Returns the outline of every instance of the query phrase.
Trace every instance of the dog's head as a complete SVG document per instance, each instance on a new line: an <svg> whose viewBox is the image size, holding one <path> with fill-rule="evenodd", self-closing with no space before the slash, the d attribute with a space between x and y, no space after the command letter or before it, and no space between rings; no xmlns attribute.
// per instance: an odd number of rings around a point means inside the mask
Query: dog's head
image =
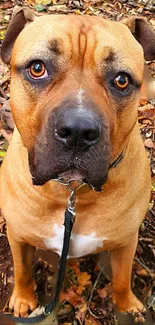
<svg viewBox="0 0 155 325"><path fill-rule="evenodd" d="M89 184L99 190L106 180L110 164L121 153L129 139L137 120L137 108L139 101L139 94L143 79L144 65L144 55L146 60L155 59L155 34L152 27L144 18L132 17L119 23L105 20L97 17L67 15L44 16L35 19L29 10L20 8L14 15L3 43L1 53L3 61L7 63L11 62L11 106L15 123L20 133L24 146L28 149L29 163L34 184L39 185L49 180L60 176L67 178L85 179Z"/></svg>

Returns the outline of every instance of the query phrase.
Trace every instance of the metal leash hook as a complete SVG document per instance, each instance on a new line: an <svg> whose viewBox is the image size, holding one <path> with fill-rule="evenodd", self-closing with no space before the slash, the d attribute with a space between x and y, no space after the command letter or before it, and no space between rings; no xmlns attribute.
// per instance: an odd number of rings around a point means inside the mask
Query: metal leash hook
<svg viewBox="0 0 155 325"><path fill-rule="evenodd" d="M61 184L62 185L67 187L67 188L71 193L68 199L67 206L67 210L71 212L73 215L75 220L76 211L75 213L75 207L76 197L77 191L85 185L87 185L87 183L83 182L85 181L74 179L65 180L63 178L59 178L55 179L51 179ZM72 182L80 183L80 185L74 188L71 185Z"/></svg>
<svg viewBox="0 0 155 325"><path fill-rule="evenodd" d="M75 213L75 209L76 195L78 190L83 187L86 183L85 183L81 180L79 181L78 179L78 184L80 181L80 185L74 189L71 187L71 183L75 181L77 182L77 180L73 179L72 179L68 181L67 189L71 192L71 194L69 198L68 197L67 208L69 212L70 210L71 214L72 212L75 218L76 211Z"/></svg>

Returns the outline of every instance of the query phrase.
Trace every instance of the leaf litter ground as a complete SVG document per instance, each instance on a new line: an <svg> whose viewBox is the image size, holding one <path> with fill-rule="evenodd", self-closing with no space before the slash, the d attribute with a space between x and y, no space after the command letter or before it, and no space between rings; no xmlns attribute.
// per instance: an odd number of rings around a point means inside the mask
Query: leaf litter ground
<svg viewBox="0 0 155 325"><path fill-rule="evenodd" d="M71 260L68 264L66 279L61 294L60 299L61 303L58 312L59 323L64 325L71 324L100 325L98 324L108 325L126 325L134 323L133 317L119 314L114 308L111 297L112 293L110 278L111 272L107 255L97 257L91 256L77 260ZM155 207L154 203L155 195L155 152L154 148L155 132L155 86L153 79L148 81L151 86L149 95L144 86L140 102L138 119L142 137L147 151L150 162L152 177L152 192L149 210L146 217L141 225L137 250L133 265L132 287L135 293L149 308L145 321L143 317L134 317L139 325L141 321L147 325L154 324L155 320L155 229ZM35 11L37 15L55 13L68 13L92 15L96 15L115 20L118 20L125 16L132 14L140 14L148 18L155 27L155 1L107 1L95 0L91 1L73 0L34 0L6 1L0 0L0 41L2 41L12 13L13 8L16 4L29 6ZM13 121L8 101L9 97L10 73L8 68L0 60L0 161L2 161L13 129ZM53 253L38 251L34 265L34 276L37 283L37 291L40 302L44 303L50 300L53 294L52 287L52 283L53 275L57 268L58 259ZM13 271L12 257L6 234L6 226L4 218L0 215L0 310L2 310L9 297L14 282ZM147 66L152 77L155 78L155 62L149 62ZM104 259L104 266L100 263Z"/></svg>

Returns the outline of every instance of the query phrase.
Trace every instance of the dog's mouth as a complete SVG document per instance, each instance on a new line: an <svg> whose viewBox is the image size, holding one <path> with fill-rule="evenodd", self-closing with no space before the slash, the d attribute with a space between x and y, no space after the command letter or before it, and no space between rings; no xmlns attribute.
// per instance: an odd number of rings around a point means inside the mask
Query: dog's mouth
<svg viewBox="0 0 155 325"><path fill-rule="evenodd" d="M29 165L30 171L32 178L33 185L44 185L48 181L54 180L63 181L67 183L69 180L82 181L87 184L93 189L97 191L102 191L102 187L107 181L109 167L110 163L110 159L111 147L105 135L96 145L90 147L86 150L75 152L75 150L66 147L62 144L56 141L50 142L48 146L44 144L43 139L42 139L42 145L41 147L37 144L29 154Z"/></svg>
<svg viewBox="0 0 155 325"><path fill-rule="evenodd" d="M90 188L94 189L94 187L90 184L88 182L85 176L76 169L72 169L68 170L59 174L58 177L57 181L58 181L62 184L69 184L70 187L70 184L72 188L76 188L80 186L81 183L89 185Z"/></svg>
<svg viewBox="0 0 155 325"><path fill-rule="evenodd" d="M102 186L106 183L108 175L109 163L109 147L101 146L101 150L97 150L96 148L91 148L85 152L81 153L75 157L75 156L72 152L68 150L67 152L63 150L60 151L59 147L57 146L55 151L52 147L52 152L48 150L48 146L46 150L32 151L29 155L29 166L33 184L39 186L43 185L48 181L55 180L66 183L70 180L81 181L89 185L90 188L100 192L102 190ZM107 148L107 150L104 149Z"/></svg>
<svg viewBox="0 0 155 325"><path fill-rule="evenodd" d="M78 185L77 186L82 182L86 184L92 189L98 192L101 192L102 190L102 184L103 186L107 179L107 174L105 175L104 180L102 178L102 183L94 181L93 183L90 182L89 177L87 179L86 175L77 169L75 168L71 168L73 169L69 169L62 172L57 173L57 174L52 176L45 180L42 180L38 175L34 175L34 170L33 173L31 168L31 172L33 185L39 185L39 186L43 185L46 181L51 181L51 180L60 182L62 184L67 184L72 183L72 185L74 180L74 185Z"/></svg>
<svg viewBox="0 0 155 325"><path fill-rule="evenodd" d="M63 172L58 175L58 179L59 178L67 182L67 181L71 180L80 181L85 181L87 182L84 175L81 173L76 169L70 169L72 170L68 170Z"/></svg>

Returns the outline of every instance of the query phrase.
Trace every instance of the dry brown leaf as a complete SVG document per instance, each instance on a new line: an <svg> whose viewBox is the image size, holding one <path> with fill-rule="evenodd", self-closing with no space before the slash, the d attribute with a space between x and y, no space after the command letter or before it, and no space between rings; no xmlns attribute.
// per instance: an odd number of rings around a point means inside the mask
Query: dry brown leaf
<svg viewBox="0 0 155 325"><path fill-rule="evenodd" d="M116 10L121 10L122 8L122 4L119 2L115 2L115 5L114 6Z"/></svg>
<svg viewBox="0 0 155 325"><path fill-rule="evenodd" d="M142 268L142 269L136 271L137 274L143 276L148 276L149 274L146 269Z"/></svg>
<svg viewBox="0 0 155 325"><path fill-rule="evenodd" d="M75 314L76 319L78 319L80 323L84 321L87 309L87 305L85 302L83 305L79 307L79 309Z"/></svg>
<svg viewBox="0 0 155 325"><path fill-rule="evenodd" d="M91 278L90 274L89 274L86 272L81 272L78 276L78 286L76 292L80 295L81 295L86 286L91 284L90 278Z"/></svg>
<svg viewBox="0 0 155 325"><path fill-rule="evenodd" d="M105 288L99 289L97 291L99 295L102 299L106 298L107 296L108 295L112 293L112 287L110 282L109 284L104 287Z"/></svg>
<svg viewBox="0 0 155 325"><path fill-rule="evenodd" d="M154 28L155 28L155 19L151 19L150 21Z"/></svg>
<svg viewBox="0 0 155 325"><path fill-rule="evenodd" d="M142 97L140 100L140 106L143 106L147 104L148 102L147 98L146 97Z"/></svg>
<svg viewBox="0 0 155 325"><path fill-rule="evenodd" d="M85 325L98 325L101 323L91 315L90 315L86 317L85 320Z"/></svg>
<svg viewBox="0 0 155 325"><path fill-rule="evenodd" d="M11 138L12 138L12 134L14 133L10 132L12 133L7 133L4 129L0 129L0 132L7 141L10 142Z"/></svg>
<svg viewBox="0 0 155 325"><path fill-rule="evenodd" d="M152 120L150 119L145 119L147 118L143 119L143 124L150 125L151 127L152 123Z"/></svg>
<svg viewBox="0 0 155 325"><path fill-rule="evenodd" d="M145 140L144 143L145 147L150 148L154 148L154 144L152 140L149 138Z"/></svg>
<svg viewBox="0 0 155 325"><path fill-rule="evenodd" d="M78 263L75 260L71 266L74 271L75 272L77 276L78 284L76 291L78 294L82 294L82 293L85 288L85 286L90 285L91 283L90 278L91 278L90 274L89 274L86 272L82 272L80 271Z"/></svg>
<svg viewBox="0 0 155 325"><path fill-rule="evenodd" d="M108 293L107 292L106 288L102 288L104 289L98 289L98 291L97 291L99 295L102 299L106 298Z"/></svg>
<svg viewBox="0 0 155 325"><path fill-rule="evenodd" d="M5 220L3 216L1 214L1 210L0 213L0 232L2 230L4 225L5 225Z"/></svg>
<svg viewBox="0 0 155 325"><path fill-rule="evenodd" d="M154 109L154 105L153 105L149 103L145 104L147 105L139 106L138 111L143 111L147 110Z"/></svg>
<svg viewBox="0 0 155 325"><path fill-rule="evenodd" d="M137 118L139 119L137 120L145 118L149 118L153 120L154 122L155 116L155 107L154 109L148 109L150 110L141 111L139 114L141 115Z"/></svg>
<svg viewBox="0 0 155 325"><path fill-rule="evenodd" d="M85 301L84 297L77 294L77 293L70 289L69 289L65 292L61 292L60 296L60 300L61 302L64 301L69 301L71 305L76 306L77 308L77 306L85 303Z"/></svg>

